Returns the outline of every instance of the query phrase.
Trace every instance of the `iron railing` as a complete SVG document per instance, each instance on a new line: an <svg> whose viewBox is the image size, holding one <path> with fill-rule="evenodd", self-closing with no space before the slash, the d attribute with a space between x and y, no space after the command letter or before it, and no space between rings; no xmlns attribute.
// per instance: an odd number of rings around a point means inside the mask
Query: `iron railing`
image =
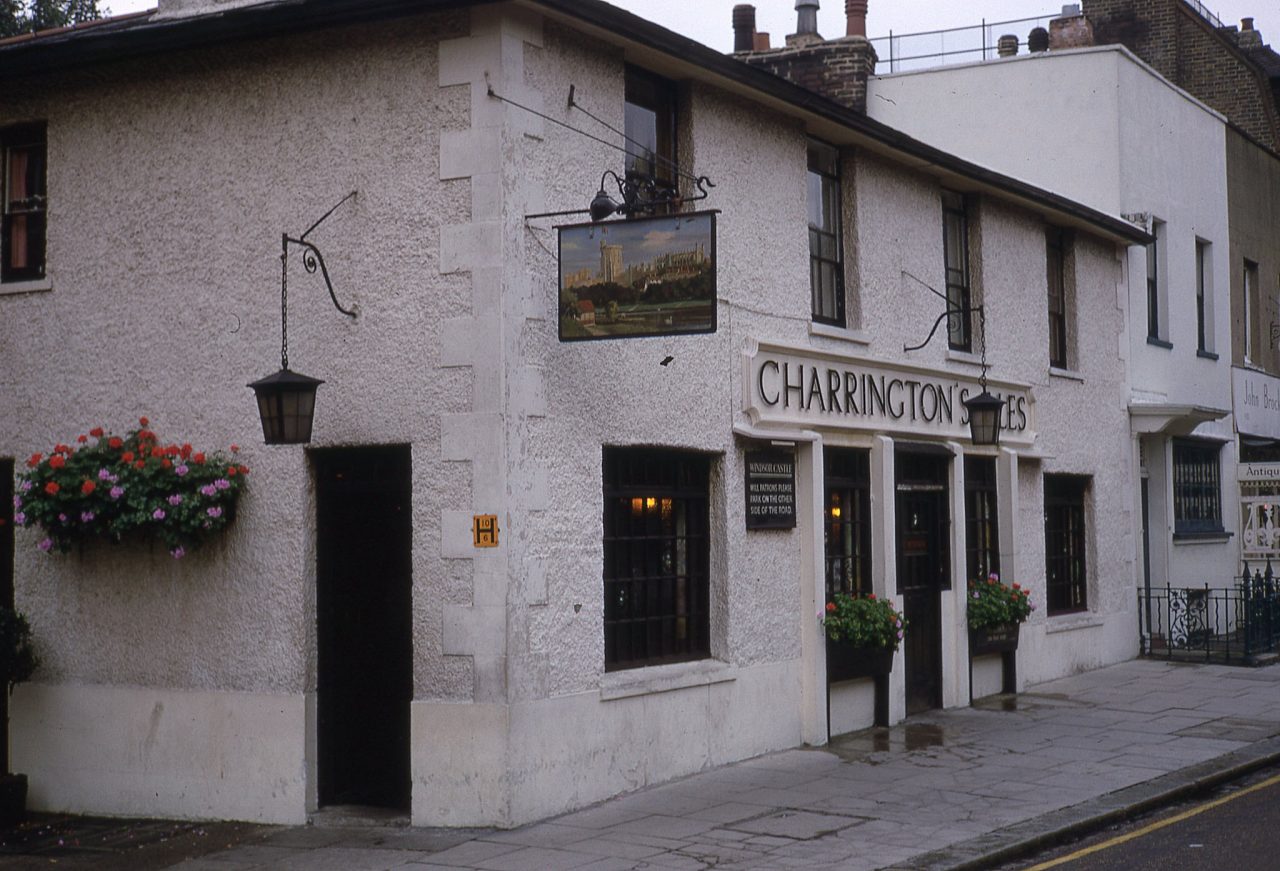
<svg viewBox="0 0 1280 871"><path fill-rule="evenodd" d="M1264 567L1244 565L1242 575L1234 579L1234 587L1167 587L1138 590L1141 651L1144 656L1215 662L1255 664L1267 654L1273 654L1280 650L1280 583L1269 562Z"/></svg>
<svg viewBox="0 0 1280 871"><path fill-rule="evenodd" d="M876 73L880 75L956 63L985 60L997 57L997 47L999 36L1008 33L1019 35L1019 51L1025 51L1027 33L1034 27L1046 27L1058 13L990 23L984 19L978 25L904 34L890 34L870 39L878 58Z"/></svg>

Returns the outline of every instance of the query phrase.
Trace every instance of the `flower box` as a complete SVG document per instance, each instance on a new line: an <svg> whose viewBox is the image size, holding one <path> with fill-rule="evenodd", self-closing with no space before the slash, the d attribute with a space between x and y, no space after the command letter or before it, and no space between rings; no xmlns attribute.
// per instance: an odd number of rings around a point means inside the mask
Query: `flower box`
<svg viewBox="0 0 1280 871"><path fill-rule="evenodd" d="M861 678L885 676L891 672L894 654L893 648L856 646L827 639L826 646L828 683L833 683Z"/></svg>
<svg viewBox="0 0 1280 871"><path fill-rule="evenodd" d="M972 656L1012 652L1016 650L1018 646L1020 627L1021 623L1008 623L995 626L969 629L970 652Z"/></svg>

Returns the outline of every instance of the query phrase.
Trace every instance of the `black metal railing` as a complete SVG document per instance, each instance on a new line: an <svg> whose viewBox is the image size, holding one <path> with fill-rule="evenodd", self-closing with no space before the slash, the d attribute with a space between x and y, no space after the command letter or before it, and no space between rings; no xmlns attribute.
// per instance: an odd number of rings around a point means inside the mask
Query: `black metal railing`
<svg viewBox="0 0 1280 871"><path fill-rule="evenodd" d="M1244 565L1241 576L1233 578L1233 587L1165 587L1139 590L1139 610L1141 653L1146 656L1174 659L1193 659L1214 662L1254 664L1263 655L1280 651L1280 582L1268 561L1264 567Z"/></svg>

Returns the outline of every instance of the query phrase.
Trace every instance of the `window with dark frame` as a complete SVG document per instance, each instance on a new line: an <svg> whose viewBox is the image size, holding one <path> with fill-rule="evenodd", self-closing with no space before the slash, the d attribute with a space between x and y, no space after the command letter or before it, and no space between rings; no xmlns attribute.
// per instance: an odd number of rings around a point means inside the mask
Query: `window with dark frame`
<svg viewBox="0 0 1280 871"><path fill-rule="evenodd" d="M653 183L674 193L679 191L676 129L677 109L676 88L673 82L636 68L627 67L625 82L624 130L626 155L625 176L630 182ZM662 206L652 210L657 213L665 213L670 207Z"/></svg>
<svg viewBox="0 0 1280 871"><path fill-rule="evenodd" d="M1044 479L1046 577L1047 612L1050 616L1086 610L1088 606L1085 516L1085 500L1089 479L1083 476L1055 474L1045 474Z"/></svg>
<svg viewBox="0 0 1280 871"><path fill-rule="evenodd" d="M612 671L709 657L709 493L711 456L657 448L606 447L603 452L604 540L603 584L605 669Z"/></svg>
<svg viewBox="0 0 1280 871"><path fill-rule="evenodd" d="M0 283L37 280L45 276L47 225L46 150L46 130L44 125L25 125L0 130L0 147L2 151L3 173L0 177L0 205L4 206L0 230Z"/></svg>
<svg viewBox="0 0 1280 871"><path fill-rule="evenodd" d="M812 317L814 321L837 326L845 326L842 256L840 156L836 148L811 139L808 144L808 172L807 177L809 244L811 277Z"/></svg>
<svg viewBox="0 0 1280 871"><path fill-rule="evenodd" d="M1067 342L1067 254L1069 241L1067 231L1058 227L1049 227L1046 231L1046 270L1048 290L1049 360L1051 366L1065 369L1068 365Z"/></svg>
<svg viewBox="0 0 1280 871"><path fill-rule="evenodd" d="M1160 324L1161 316L1161 302L1159 269L1160 249L1164 233L1164 223L1153 219L1151 234L1154 240L1146 246L1148 338L1162 340Z"/></svg>
<svg viewBox="0 0 1280 871"><path fill-rule="evenodd" d="M1244 335L1243 356L1245 362L1253 362L1253 358L1263 346L1257 331L1259 319L1260 301L1258 279L1258 264L1246 259L1243 262L1242 289L1242 306Z"/></svg>
<svg viewBox="0 0 1280 871"><path fill-rule="evenodd" d="M1195 244L1196 264L1196 303L1198 344L1197 349L1202 352L1212 351L1211 342L1212 338L1208 320L1208 307L1209 301L1207 296L1210 279L1207 271L1209 267L1209 243L1197 239Z"/></svg>
<svg viewBox="0 0 1280 871"><path fill-rule="evenodd" d="M826 488L826 506L824 510L824 534L826 597L827 602L838 592L854 595L871 594L870 456L869 451L828 447L823 450Z"/></svg>
<svg viewBox="0 0 1280 871"><path fill-rule="evenodd" d="M1172 444L1173 452L1173 475L1175 534L1222 533L1220 463L1221 447L1219 443L1194 440L1175 439Z"/></svg>
<svg viewBox="0 0 1280 871"><path fill-rule="evenodd" d="M999 573L998 507L995 459L990 457L964 457L965 490L966 558L967 579L972 580L984 579L992 573Z"/></svg>
<svg viewBox="0 0 1280 871"><path fill-rule="evenodd" d="M954 350L970 351L972 346L971 314L968 310L971 305L969 254L969 225L966 199L962 194L943 190L942 197L944 224L944 255L946 278L946 295L948 310L954 313L947 318L949 347Z"/></svg>

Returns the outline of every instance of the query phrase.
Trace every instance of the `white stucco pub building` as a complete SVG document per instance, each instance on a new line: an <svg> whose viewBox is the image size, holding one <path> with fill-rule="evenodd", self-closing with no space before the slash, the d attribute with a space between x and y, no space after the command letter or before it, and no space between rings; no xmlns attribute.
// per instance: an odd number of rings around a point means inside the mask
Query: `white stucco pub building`
<svg viewBox="0 0 1280 871"><path fill-rule="evenodd" d="M1017 679L1034 682L1135 656L1139 505L1131 428L1126 263L1151 237L1134 223L925 144L866 115L859 97L809 90L740 57L720 54L596 0L213 2L162 0L157 11L0 44L0 146L42 158L44 244L24 243L22 270L0 272L0 452L9 481L25 457L98 424L123 432L142 413L167 437L239 446L252 480L227 535L179 561L160 548L92 543L65 556L39 552L36 529L15 532L14 601L30 616L44 665L11 699L13 766L31 777L31 804L46 809L299 823L327 805L395 807L420 825L515 825L698 770L870 725L876 712L870 680L827 685L821 611L832 590L873 592L902 606L911 625L888 682L889 722L999 690L998 659L970 660L965 629L965 581L992 570L1029 588L1039 607L1021 633ZM294 259L289 276L289 359L322 380L310 446L266 446L247 383L273 368L280 337L280 233L297 235L351 190L358 193L311 233L351 319L334 312L321 281ZM963 402L982 387L1005 401L999 447L972 445ZM666 257L603 252L609 227L661 218ZM591 263L565 271L561 244L574 231L602 248L614 304L587 293ZM786 51L866 60L867 40L802 34ZM660 267L678 303L624 336L633 305L646 305ZM714 216L714 242L692 254L672 243L697 214ZM627 213L582 229L602 184Z"/></svg>

